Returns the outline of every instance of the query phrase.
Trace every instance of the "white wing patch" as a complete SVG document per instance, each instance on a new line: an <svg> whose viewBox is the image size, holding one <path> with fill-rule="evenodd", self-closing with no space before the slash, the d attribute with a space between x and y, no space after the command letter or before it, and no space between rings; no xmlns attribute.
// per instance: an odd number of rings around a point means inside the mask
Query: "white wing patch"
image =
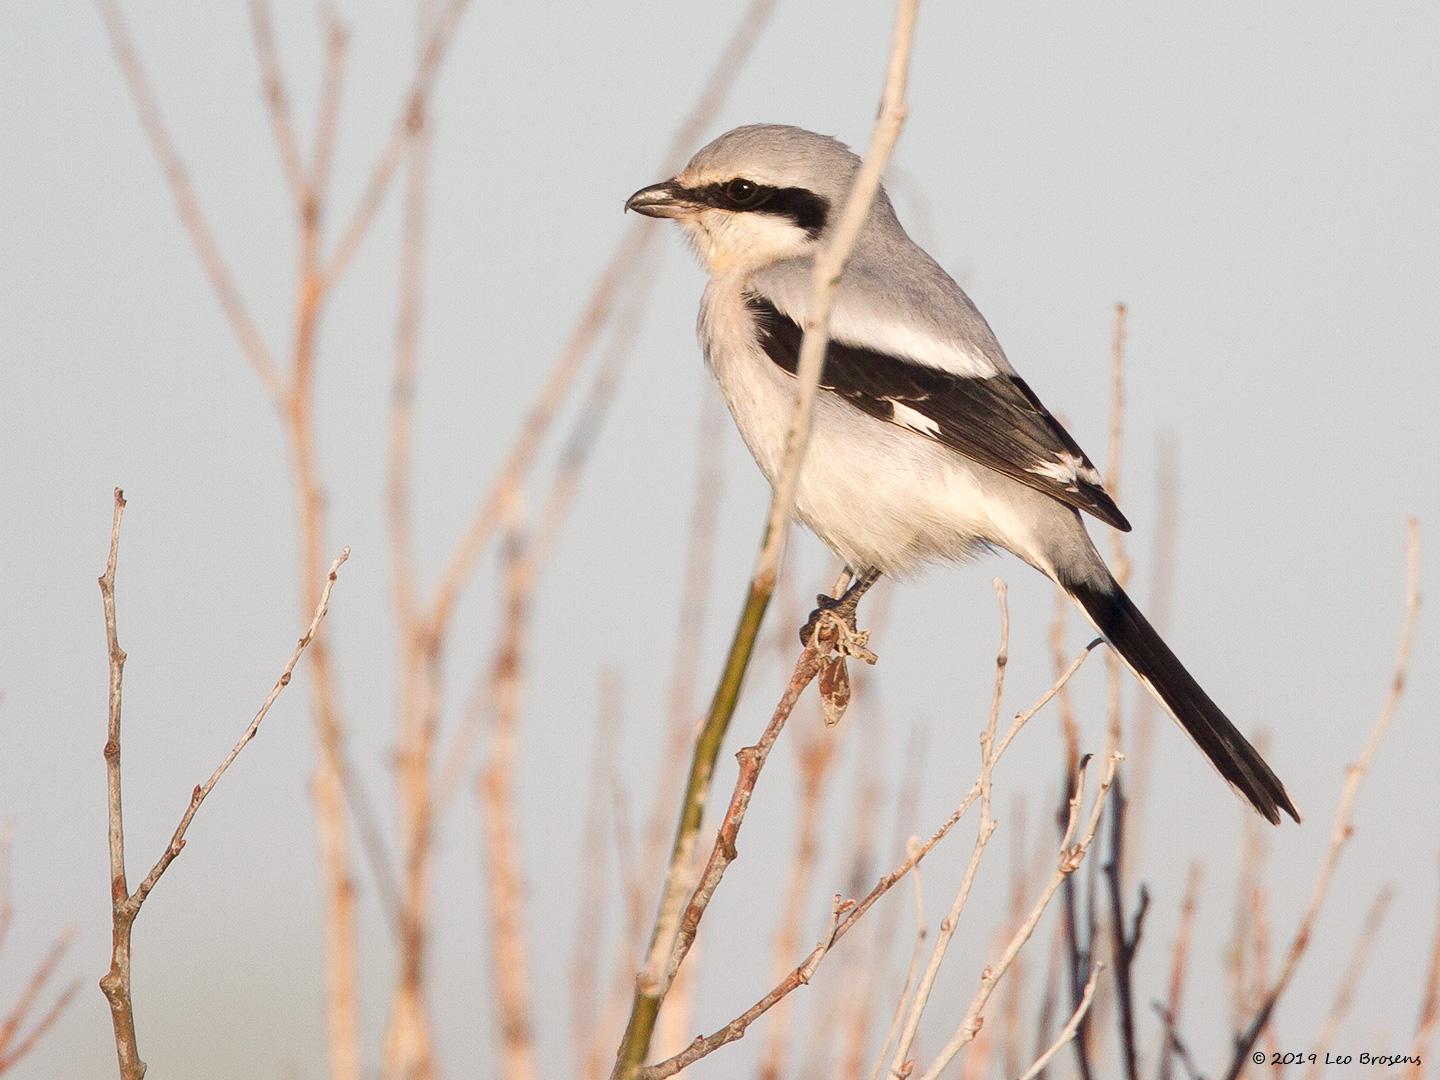
<svg viewBox="0 0 1440 1080"><path fill-rule="evenodd" d="M938 437L940 433L940 426L934 419L915 409L897 400L888 399L892 412L892 420L896 423L931 437Z"/></svg>
<svg viewBox="0 0 1440 1080"><path fill-rule="evenodd" d="M832 338L874 351L909 360L917 364L965 377L987 378L999 373L996 364L978 350L969 348L958 342L942 338L922 327L855 313L843 308L837 308L832 317ZM782 311L802 326L803 320L781 307Z"/></svg>
<svg viewBox="0 0 1440 1080"><path fill-rule="evenodd" d="M1028 468L1028 472L1054 480L1064 485L1071 490L1076 490L1081 482L1097 486L1101 485L1101 478L1094 468L1086 465L1081 457L1062 451L1055 461L1042 463Z"/></svg>

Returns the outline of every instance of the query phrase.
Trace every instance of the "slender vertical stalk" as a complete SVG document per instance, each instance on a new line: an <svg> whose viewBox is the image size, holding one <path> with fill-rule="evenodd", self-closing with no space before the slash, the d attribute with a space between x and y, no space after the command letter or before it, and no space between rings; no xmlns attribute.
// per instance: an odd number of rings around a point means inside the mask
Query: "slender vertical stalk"
<svg viewBox="0 0 1440 1080"><path fill-rule="evenodd" d="M714 769L775 583L788 521L792 512L800 470L809 439L811 414L828 343L830 316L842 271L872 205L907 112L905 92L919 0L899 0L880 114L863 163L847 198L833 234L814 258L811 315L805 328L797 371L797 392L782 468L776 483L760 551L724 668L705 722L697 738L661 901L645 963L638 978L629 1021L618 1051L613 1080L633 1080L643 1066L658 1014L675 972L669 960L679 935L679 915L687 884L686 879Z"/></svg>

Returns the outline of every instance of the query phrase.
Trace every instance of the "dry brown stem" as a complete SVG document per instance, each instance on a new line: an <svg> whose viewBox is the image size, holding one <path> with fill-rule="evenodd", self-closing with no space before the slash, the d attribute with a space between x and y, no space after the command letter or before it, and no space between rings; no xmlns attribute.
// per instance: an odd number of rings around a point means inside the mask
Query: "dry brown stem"
<svg viewBox="0 0 1440 1080"><path fill-rule="evenodd" d="M892 905L879 915L863 950L847 953L844 967L836 980L847 997L840 1026L846 1033L840 1076L856 1080L863 1078L872 1016L877 1003L870 987L888 974L891 946L898 923L898 906ZM853 818L862 823L847 890L858 894L872 872L873 823L877 821L880 789L871 765L879 753L863 744L857 764L862 779L856 784L858 799ZM919 796L923 741L917 728L912 728L896 807L894 848L902 848L912 855L920 840L906 835L915 819ZM918 969L920 952L927 937L919 880L915 881L918 931L902 994L896 1002L884 1043L875 1065L875 1075L882 1069L904 1016L904 1009ZM881 726L873 715L861 730L873 740L878 739Z"/></svg>
<svg viewBox="0 0 1440 1080"><path fill-rule="evenodd" d="M1134 1017L1133 967L1150 901L1148 889L1141 883L1135 915L1127 922L1123 866L1128 806L1121 783L1117 780L1110 802L1111 831L1109 845L1109 858L1103 869L1109 902L1109 933L1114 969L1114 999L1118 1014L1122 1060L1127 1080L1138 1080L1138 1044Z"/></svg>
<svg viewBox="0 0 1440 1080"><path fill-rule="evenodd" d="M430 94L468 4L468 0L449 0L433 21L421 47L415 76L392 125L385 145L377 157L358 203L326 261L321 279L327 291L340 280L374 221L409 147L411 136L425 125Z"/></svg>
<svg viewBox="0 0 1440 1080"><path fill-rule="evenodd" d="M1319 1047L1330 1047L1336 1045L1336 1036L1353 1002L1354 995L1380 927L1394 896L1394 889L1388 886L1379 890L1368 911L1350 957L1338 981L1336 997L1318 1036L1311 1045ZM1312 1062L1304 1074L1304 1080L1318 1080L1324 1070L1324 1061L1318 1059Z"/></svg>
<svg viewBox="0 0 1440 1080"><path fill-rule="evenodd" d="M1202 876L1201 865L1197 862L1191 862L1181 908L1176 940L1173 949L1166 1004L1163 1015L1170 1030L1178 1025L1182 1007L1184 987L1189 971L1189 958ZM1174 1055L1174 1041L1166 1037L1159 1052L1159 1080L1171 1080Z"/></svg>
<svg viewBox="0 0 1440 1080"><path fill-rule="evenodd" d="M185 845L186 833L198 809L245 746L255 737L263 720L291 678L300 657L315 640L341 566L350 555L347 547L332 563L307 628L298 640L276 683L241 736L204 783L196 786L166 848L139 886L131 893L126 873L121 782L121 729L123 670L127 654L119 647L116 620L115 581L121 523L126 503L122 491L116 487L109 552L105 571L99 579L104 609L109 664L108 724L104 755L107 767L108 821L112 908L112 952L110 969L99 983L110 1005L121 1080L142 1080L146 1067L138 1052L130 987L132 927L147 897Z"/></svg>
<svg viewBox="0 0 1440 1080"><path fill-rule="evenodd" d="M597 1020L602 996L599 985L599 954L605 926L606 899L607 839L606 793L615 769L615 755L620 733L620 679L614 672L602 673L596 697L599 703L580 853L582 879L576 906L577 917L573 948L573 970L571 982L570 1027L572 1038L572 1071L575 1076L587 1076L591 1051L597 1040Z"/></svg>
<svg viewBox="0 0 1440 1080"><path fill-rule="evenodd" d="M386 480L387 525L392 567L392 605L397 629L399 682L397 762L404 869L399 927L399 972L393 992L382 1076L424 1079L434 1075L434 1051L423 997L428 929L428 911L435 804L431 766L441 698L440 641L428 639L416 616L417 590L410 483L422 302L432 134L426 93L413 94L402 145L406 167L402 204L398 289ZM417 86L421 86L430 31L423 3L417 11ZM451 7L449 16L458 18L460 11Z"/></svg>
<svg viewBox="0 0 1440 1080"><path fill-rule="evenodd" d="M643 1070L640 1075L645 1080L662 1080L723 1046L740 1038L751 1023L790 993L807 983L830 949L854 927L861 917L898 882L915 869L947 835L981 796L981 780L977 779L960 805L922 844L912 846L907 858L894 869L880 878L861 901L842 903L842 917L834 924L833 932L776 986L742 1014L711 1035L698 1038L682 1053ZM1027 723L1060 692L1100 642L1096 638L1065 669L1050 688L1028 709L1016 714L1004 735L995 746L991 763L998 763L1010 744Z"/></svg>
<svg viewBox="0 0 1440 1080"><path fill-rule="evenodd" d="M1006 586L998 578L993 581L1000 608L1000 637L991 707L980 738L982 767L979 779L981 814L976 840L959 888L946 917L942 919L927 965L918 983L891 1062L890 1071L891 1076L904 1076L920 1023L942 963L956 929L985 851L997 824L991 812L993 773L995 761L995 739L1007 668L1010 625Z"/></svg>
<svg viewBox="0 0 1440 1080"><path fill-rule="evenodd" d="M72 928L62 933L33 970L15 1004L0 1022L0 1075L19 1063L49 1030L68 1006L79 988L79 981L70 982L57 996L50 1006L30 1025L29 1030L21 1034L37 1002L53 980L59 964L76 936ZM8 887L5 896L5 910L9 909ZM8 857L8 839L4 847Z"/></svg>
<svg viewBox="0 0 1440 1080"><path fill-rule="evenodd" d="M617 1053L614 1080L633 1080L646 1059L657 1016L685 953L688 916L675 923L687 879L688 864L713 771L713 762L728 724L765 609L774 588L809 434L811 414L827 347L830 315L842 271L879 189L881 176L899 135L907 109L904 98L919 0L899 0L880 112L864 158L833 231L814 258L810 315L805 327L797 370L797 390L781 468L775 483L763 542L753 570L747 598L710 714L698 737L662 897L628 1022ZM697 896L706 888L703 877Z"/></svg>
<svg viewBox="0 0 1440 1080"><path fill-rule="evenodd" d="M532 593L532 567L528 542L518 511L518 491L507 502L507 538L504 561L505 627L492 671L491 699L496 702L489 757L481 776L480 789L485 821L485 862L490 895L490 948L501 1035L500 1075L507 1080L527 1080L539 1074L534 1045L529 964L523 928L524 893L514 798L515 757L518 751L518 729L525 676L525 652Z"/></svg>
<svg viewBox="0 0 1440 1080"><path fill-rule="evenodd" d="M829 729L816 726L807 731L798 750L800 778L799 820L794 853L790 860L790 873L777 929L772 940L772 977L781 980L789 969L791 958L798 952L813 878L817 867L820 849L823 801L827 782L837 755L837 741ZM766 1032L758 1075L761 1080L780 1080L788 1074L785 1059L790 1030L790 1011L783 1002L774 1012Z"/></svg>
<svg viewBox="0 0 1440 1080"><path fill-rule="evenodd" d="M870 1080L877 1080L884 1068L892 1046L899 1034L907 1013L907 1004L919 970L919 966L924 944L928 937L928 925L925 914L922 876L918 862L911 872L912 883L914 887L916 930L915 939L902 988L893 1011L892 1018L873 1069L870 1074ZM919 837L911 837L907 845L907 851L912 858L919 852ZM859 1078L859 1068L847 1072L842 1075Z"/></svg>
<svg viewBox="0 0 1440 1080"><path fill-rule="evenodd" d="M1423 1060L1428 1051L1429 1044L1440 1025L1440 903L1437 903L1436 922L1431 944L1430 957L1423 996L1410 1056L1418 1059L1407 1069L1406 1080L1423 1080Z"/></svg>
<svg viewBox="0 0 1440 1080"><path fill-rule="evenodd" d="M995 988L1030 937L1061 883L1081 865L1095 835L1121 756L1117 753L1110 756L1087 823L1077 842L1070 843L1076 838L1080 807L1083 801L1085 759L1082 760L1070 806L1069 821L1062 839L1056 869L1044 891L997 961L987 966L982 974L980 986L955 1032L923 1075L922 1080L937 1080L958 1052L973 1039L983 1020L983 1010Z"/></svg>
<svg viewBox="0 0 1440 1080"><path fill-rule="evenodd" d="M1021 1077L1020 1080L1034 1080L1039 1077L1050 1060L1066 1045L1075 1038L1080 1023L1087 1012L1093 999L1100 974L1105 965L1097 962L1092 967L1079 1003L1054 1043L1041 1055Z"/></svg>
<svg viewBox="0 0 1440 1080"><path fill-rule="evenodd" d="M128 85L144 132L168 182L181 223L188 233L229 324L269 399L278 405L283 397L283 383L272 355L255 324L200 205L185 168L178 155L116 0L96 0L113 52Z"/></svg>
<svg viewBox="0 0 1440 1080"><path fill-rule="evenodd" d="M295 207L303 206L310 200L309 184L293 122L285 79L280 65L271 21L269 0L248 0L254 46L261 70L261 88L272 133L275 140L283 172Z"/></svg>
<svg viewBox="0 0 1440 1080"><path fill-rule="evenodd" d="M1163 636L1169 626L1174 592L1176 559L1175 554L1179 515L1179 478L1173 439L1161 439L1155 478L1157 508L1147 608L1151 623ZM1126 786L1133 820L1138 827L1127 830L1122 866L1133 866L1132 856L1141 839L1152 772L1152 743L1160 708L1153 696L1138 687L1135 704L1131 711L1131 752L1127 755Z"/></svg>
<svg viewBox="0 0 1440 1080"><path fill-rule="evenodd" d="M1246 1028L1237 1039L1235 1049L1225 1076L1227 1080L1235 1080L1248 1063L1251 1049L1268 1024L1275 1005L1288 986L1309 943L1332 878L1344 848L1353 834L1351 818L1360 787L1403 696L1421 600L1419 524L1412 518L1407 526L1407 581L1405 593L1405 611L1399 647L1389 692L1358 760L1349 766L1332 827L1331 839L1303 916L1284 958L1280 973Z"/></svg>
<svg viewBox="0 0 1440 1080"><path fill-rule="evenodd" d="M652 221L639 228L626 231L584 305L489 492L481 499L468 527L453 548L438 581L426 617L430 634L443 635L459 596L477 560L494 533L504 492L520 481L532 465L544 437L614 307L616 298L638 263L658 237ZM710 75L693 108L676 131L662 165L667 172L675 171L701 131L714 119L773 9L774 0L752 0Z"/></svg>
<svg viewBox="0 0 1440 1080"><path fill-rule="evenodd" d="M835 620L831 620L829 637L823 642L820 633L802 650L786 687L766 727L755 744L741 748L736 754L739 768L732 795L700 878L683 912L665 969L664 982L669 987L695 940L701 920L728 867L738 855L737 841L756 784L774 746L802 693L818 673L824 656L829 653L843 627Z"/></svg>
<svg viewBox="0 0 1440 1080"><path fill-rule="evenodd" d="M814 398L817 393L828 344L831 313L844 267L866 220L909 110L905 98L915 25L918 15L918 0L899 0L879 114L869 144L833 232L812 261L811 297L796 369L796 400L768 518L765 538L753 577L763 588L773 588L786 533L786 525L792 515L801 468L809 441Z"/></svg>
<svg viewBox="0 0 1440 1080"><path fill-rule="evenodd" d="M1126 320L1127 312L1125 303L1116 303L1114 310L1111 385L1111 412L1105 485L1112 498L1119 500L1125 401ZM1117 653L1107 649L1107 753L1117 753L1122 747L1122 721L1121 698L1124 674L1123 665ZM1117 582L1123 587L1128 585L1131 574L1131 567L1124 541L1124 533L1119 530L1111 530L1111 568Z"/></svg>

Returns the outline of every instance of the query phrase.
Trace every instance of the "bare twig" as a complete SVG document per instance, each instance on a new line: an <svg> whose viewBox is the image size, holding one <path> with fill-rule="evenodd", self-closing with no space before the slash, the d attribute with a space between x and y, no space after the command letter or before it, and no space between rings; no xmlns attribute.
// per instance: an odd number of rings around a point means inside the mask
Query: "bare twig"
<svg viewBox="0 0 1440 1080"><path fill-rule="evenodd" d="M1125 400L1126 319L1127 311L1125 303L1115 303L1112 351L1111 413L1105 485L1112 498L1119 500ZM1122 744L1121 694L1123 683L1123 665L1115 650L1107 650L1107 751L1118 752ZM1131 567L1124 541L1124 532L1110 529L1112 553L1111 566L1117 582L1123 587L1128 585L1131 574Z"/></svg>
<svg viewBox="0 0 1440 1080"><path fill-rule="evenodd" d="M1098 961L1092 968L1079 1004L1055 1041L1031 1066L1019 1080L1034 1080L1039 1077L1050 1060L1070 1041L1075 1037L1079 1025L1089 1008L1094 996L1099 977L1104 965Z"/></svg>
<svg viewBox="0 0 1440 1080"><path fill-rule="evenodd" d="M1371 949L1394 895L1393 888L1386 886L1378 892L1367 914L1349 960L1337 984L1336 996L1326 1020L1313 1044L1318 1047L1336 1046L1336 1036L1343 1021L1349 1010ZM1324 1070L1324 1062L1316 1058L1305 1072L1303 1080L1318 1080Z"/></svg>
<svg viewBox="0 0 1440 1080"><path fill-rule="evenodd" d="M489 759L479 778L485 822L485 862L490 893L490 950L502 1042L500 1075L509 1080L527 1080L538 1075L533 1035L529 962L523 930L523 885L513 791L521 703L525 674L525 644L528 632L532 576L528 540L518 517L518 491L507 508L508 532L505 559L505 628L493 667L491 696L496 704Z"/></svg>
<svg viewBox="0 0 1440 1080"><path fill-rule="evenodd" d="M803 649L784 692L761 736L754 745L743 747L737 754L739 769L732 795L704 869L680 921L664 972L664 983L668 987L693 944L702 918L727 869L737 856L737 841L755 786L773 747L804 690L818 674L824 655L829 652L834 640L833 636L823 644L818 633L815 639Z"/></svg>
<svg viewBox="0 0 1440 1080"><path fill-rule="evenodd" d="M466 530L453 548L438 581L426 617L432 634L444 632L459 596L479 556L494 534L503 492L517 483L528 471L583 362L609 318L620 290L657 236L653 222L625 233L582 309L491 488L481 500ZM753 0L716 64L694 106L676 132L663 162L670 173L679 167L679 160L718 111L773 9L774 0Z"/></svg>
<svg viewBox="0 0 1440 1080"><path fill-rule="evenodd" d="M121 791L121 711L123 672L126 656L119 645L116 625L115 580L121 522L126 503L120 488L114 491L114 511L106 570L100 579L109 654L109 682L107 739L104 752L107 767L108 819L112 906L112 966L99 983L110 1004L121 1080L142 1080L146 1069L137 1048L130 985L132 927L141 907L165 871L184 848L186 832L201 804L246 745L253 739L274 702L289 683L301 655L313 641L326 614L338 571L350 553L346 547L332 563L308 628L298 640L279 678L238 741L203 784L196 786L164 852L134 892L130 892L126 876Z"/></svg>
<svg viewBox="0 0 1440 1080"><path fill-rule="evenodd" d="M1423 1073L1422 1059L1428 1051L1429 1044L1440 1025L1440 903L1437 903L1436 923L1431 945L1429 964L1424 986L1424 991L1410 1056L1416 1059L1407 1071L1407 1080L1421 1080Z"/></svg>
<svg viewBox="0 0 1440 1080"><path fill-rule="evenodd" d="M61 934L32 972L19 998L0 1024L0 1073L4 1073L27 1055L66 1009L79 987L78 981L70 983L24 1035L19 1035L36 1003L52 981L59 964L76 937L73 928Z"/></svg>
<svg viewBox="0 0 1440 1080"><path fill-rule="evenodd" d="M997 962L986 967L982 975L981 984L956 1030L924 1074L922 1080L936 1080L960 1050L973 1039L983 1020L983 1010L995 988L1031 935L1062 881L1080 866L1093 839L1121 756L1114 753L1109 759L1085 829L1074 844L1083 794L1084 760L1078 773L1074 796L1071 802L1070 821L1062 839L1057 867L1049 883Z"/></svg>
<svg viewBox="0 0 1440 1080"><path fill-rule="evenodd" d="M1419 526L1416 520L1410 519L1407 530L1407 578L1404 620L1396 662L1389 692L1358 761L1349 766L1333 824L1330 844L1316 879L1307 908L1288 949L1278 977L1245 1030L1238 1036L1225 1080L1235 1080L1248 1063L1251 1049L1268 1023L1276 1003L1287 987L1309 943L1332 877L1344 848L1353 833L1351 817L1360 787L1403 695L1408 667L1421 600Z"/></svg>
<svg viewBox="0 0 1440 1080"><path fill-rule="evenodd" d="M907 1004L919 970L919 964L924 944L928 936L928 926L925 915L922 877L918 863L911 872L915 898L916 936L905 978L891 1020L874 1067L870 1075L870 1080L877 1080L883 1070L892 1045L899 1034L907 1013ZM906 848L912 858L919 852L919 837L911 837ZM857 1071L844 1073L848 1077L859 1077Z"/></svg>
<svg viewBox="0 0 1440 1080"><path fill-rule="evenodd" d="M123 671L127 656L118 644L114 587L121 521L126 503L122 491L116 487L109 553L106 569L100 580L105 617L109 671L107 742L104 748L107 776L108 841L112 908L112 954L110 970L100 983L110 1005L121 1080L142 1080L146 1067L138 1052L130 987L130 961L132 917L124 915L130 894L126 875L121 784L121 734Z"/></svg>
<svg viewBox="0 0 1440 1080"><path fill-rule="evenodd" d="M978 778L960 805L922 844L911 845L908 857L894 869L880 878L862 899L848 907L829 938L814 950L781 982L744 1013L710 1036L699 1038L682 1053L643 1070L642 1080L660 1080L743 1035L751 1022L800 986L806 985L823 958L894 885L917 867L923 860L949 833L981 795L981 782ZM1101 642L1096 638L1081 652L1052 685L1029 709L1016 714L1005 734L996 744L992 760L997 763L1013 740L1028 722L1061 691L1090 654Z"/></svg>
<svg viewBox="0 0 1440 1080"><path fill-rule="evenodd" d="M807 984L817 967L836 940L842 915L853 906L853 901L843 901L838 894L834 898L829 930L803 964L792 972L783 983L724 1028L710 1036L698 1038L682 1052L656 1065L642 1070L640 1076L645 1080L662 1080L677 1073L694 1062L742 1036L750 1024L796 987Z"/></svg>
<svg viewBox="0 0 1440 1080"><path fill-rule="evenodd" d="M1120 1041L1125 1073L1128 1080L1138 1080L1138 1060L1132 985L1133 966L1150 900L1148 890L1141 884L1138 905L1132 920L1126 925L1123 868L1125 846L1125 828L1128 807L1121 783L1117 780L1110 802L1111 828L1108 860L1104 867L1110 911L1112 956L1115 969L1114 983L1116 1003L1119 1011Z"/></svg>
<svg viewBox="0 0 1440 1080"><path fill-rule="evenodd" d="M291 192L292 200L297 207L304 206L310 199L309 186L291 114L289 97L273 33L269 0L250 0L249 6L254 44L261 71L262 94L285 178Z"/></svg>
<svg viewBox="0 0 1440 1080"><path fill-rule="evenodd" d="M178 155L132 41L125 18L116 0L95 0L116 59L128 86L143 128L168 183L180 219L193 244L225 316L269 399L278 405L283 398L283 383L272 355L259 332L195 194L187 172Z"/></svg>
<svg viewBox="0 0 1440 1080"><path fill-rule="evenodd" d="M386 144L377 157L359 201L325 263L322 279L326 288L332 288L340 280L378 213L410 144L411 135L424 126L429 96L468 4L468 0L447 0L441 12L435 19L421 49L415 76L392 125Z"/></svg>
<svg viewBox="0 0 1440 1080"><path fill-rule="evenodd" d="M996 731L1008 661L1009 617L1006 587L997 577L993 582L999 603L1001 633L991 705L986 726L981 735L981 757L980 790L981 818L971 856L950 910L940 924L929 960L918 984L895 1050L890 1069L891 1076L902 1076L939 970L954 934L984 853L997 824L991 813L991 802Z"/></svg>
<svg viewBox="0 0 1440 1080"><path fill-rule="evenodd" d="M1157 507L1147 608L1150 621L1163 635L1169 626L1174 590L1176 561L1175 552L1179 513L1179 478L1173 439L1165 438L1160 441L1155 481ZM1131 855L1138 847L1147 818L1145 810L1150 789L1153 738L1159 713L1158 702L1142 687L1137 687L1131 717L1130 751L1127 756L1126 787L1132 810L1131 816L1133 827L1126 831L1126 851L1122 860L1122 866L1131 866Z"/></svg>
<svg viewBox="0 0 1440 1080"><path fill-rule="evenodd" d="M1172 954L1172 963L1168 986L1168 999L1162 1015L1171 1029L1178 1024L1185 981L1189 970L1188 963L1202 875L1200 863L1194 862L1190 867L1181 908L1179 926ZM1171 1080L1175 1041L1167 1034L1159 1054L1159 1080Z"/></svg>
<svg viewBox="0 0 1440 1080"><path fill-rule="evenodd" d="M879 917L862 952L847 954L847 966L836 979L848 999L848 1018L840 1025L847 1033L840 1074L850 1080L862 1080L869 1032L876 1001L870 985L888 974L893 938L899 922L899 906L891 905ZM862 823L848 886L851 895L861 892L871 871L872 823L878 820L879 786L871 766L878 756L878 749L871 749L863 742L857 765L863 778L856 786L858 798L853 819ZM918 837L906 837L915 820L924 758L921 728L911 727L894 818L895 842L890 846L913 854L919 843ZM882 1070L903 1019L909 993L919 969L919 952L927 938L920 881L915 881L917 934L905 983L875 1066L875 1076ZM862 727L862 739L878 740L882 726L873 715Z"/></svg>
<svg viewBox="0 0 1440 1080"><path fill-rule="evenodd" d="M823 800L827 781L837 756L837 740L828 728L817 726L808 731L799 748L800 792L795 850L790 862L790 875L778 925L772 941L772 976L777 980L783 978L793 957L800 947L812 880L817 866L820 850ZM789 1074L785 1066L789 1030L790 1010L782 1004L772 1017L766 1032L758 1074L759 1080L779 1080Z"/></svg>
<svg viewBox="0 0 1440 1080"><path fill-rule="evenodd" d="M403 193L398 292L386 478L387 520L392 566L392 603L397 629L400 691L397 758L404 859L403 890L399 942L399 975L392 995L383 1077L426 1079L435 1072L432 1039L422 994L428 935L429 890L436 801L431 767L441 696L439 641L427 637L417 617L417 590L410 491L415 404L421 321L432 136L428 115L428 93L412 95L404 142L406 173ZM430 33L428 4L417 7L417 86L421 85ZM458 8L448 10L458 20Z"/></svg>
<svg viewBox="0 0 1440 1080"><path fill-rule="evenodd" d="M1167 1059L1172 1056L1178 1059L1186 1070L1189 1080L1203 1080L1185 1044L1179 1036L1176 1025L1176 1019L1159 1001L1153 1001L1152 1006L1164 1023L1164 1041Z"/></svg>
<svg viewBox="0 0 1440 1080"><path fill-rule="evenodd" d="M834 231L815 258L813 266L811 316L805 328L797 374L797 393L783 462L770 507L765 534L745 603L711 709L696 745L660 908L613 1074L616 1080L631 1080L638 1073L647 1054L658 1013L685 950L678 947L685 930L676 923L688 865L713 769L776 577L809 433L810 416L827 346L830 313L843 268L878 191L883 170L897 140L906 112L904 96L918 0L899 0L881 112L868 149Z"/></svg>
<svg viewBox="0 0 1440 1080"><path fill-rule="evenodd" d="M615 766L615 750L619 743L620 679L613 671L600 676L597 698L599 703L580 852L580 863L583 875L576 906L577 919L573 950L574 959L571 983L570 1018L573 1076L586 1076L591 1051L597 1036L599 1005L602 999L599 987L599 945L605 925L606 901L607 838L606 794Z"/></svg>
<svg viewBox="0 0 1440 1080"><path fill-rule="evenodd" d="M331 564L320 598L309 625L299 638L281 673L250 723L236 742L207 779L193 790L190 801L171 837L170 843L127 903L137 911L157 882L186 845L185 835L198 809L240 753L258 733L261 724L282 691L290 684L294 670L302 654L313 641L328 610L331 593L338 578L338 569L349 559L350 549L346 546Z"/></svg>

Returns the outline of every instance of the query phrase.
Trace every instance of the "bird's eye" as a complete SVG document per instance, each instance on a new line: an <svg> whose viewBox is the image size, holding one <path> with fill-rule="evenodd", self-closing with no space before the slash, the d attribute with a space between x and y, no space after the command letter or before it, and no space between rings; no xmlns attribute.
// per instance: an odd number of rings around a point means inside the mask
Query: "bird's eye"
<svg viewBox="0 0 1440 1080"><path fill-rule="evenodd" d="M738 208L747 208L756 205L763 200L766 190L752 181L742 178L737 178L728 182L724 188L725 197L732 205Z"/></svg>

